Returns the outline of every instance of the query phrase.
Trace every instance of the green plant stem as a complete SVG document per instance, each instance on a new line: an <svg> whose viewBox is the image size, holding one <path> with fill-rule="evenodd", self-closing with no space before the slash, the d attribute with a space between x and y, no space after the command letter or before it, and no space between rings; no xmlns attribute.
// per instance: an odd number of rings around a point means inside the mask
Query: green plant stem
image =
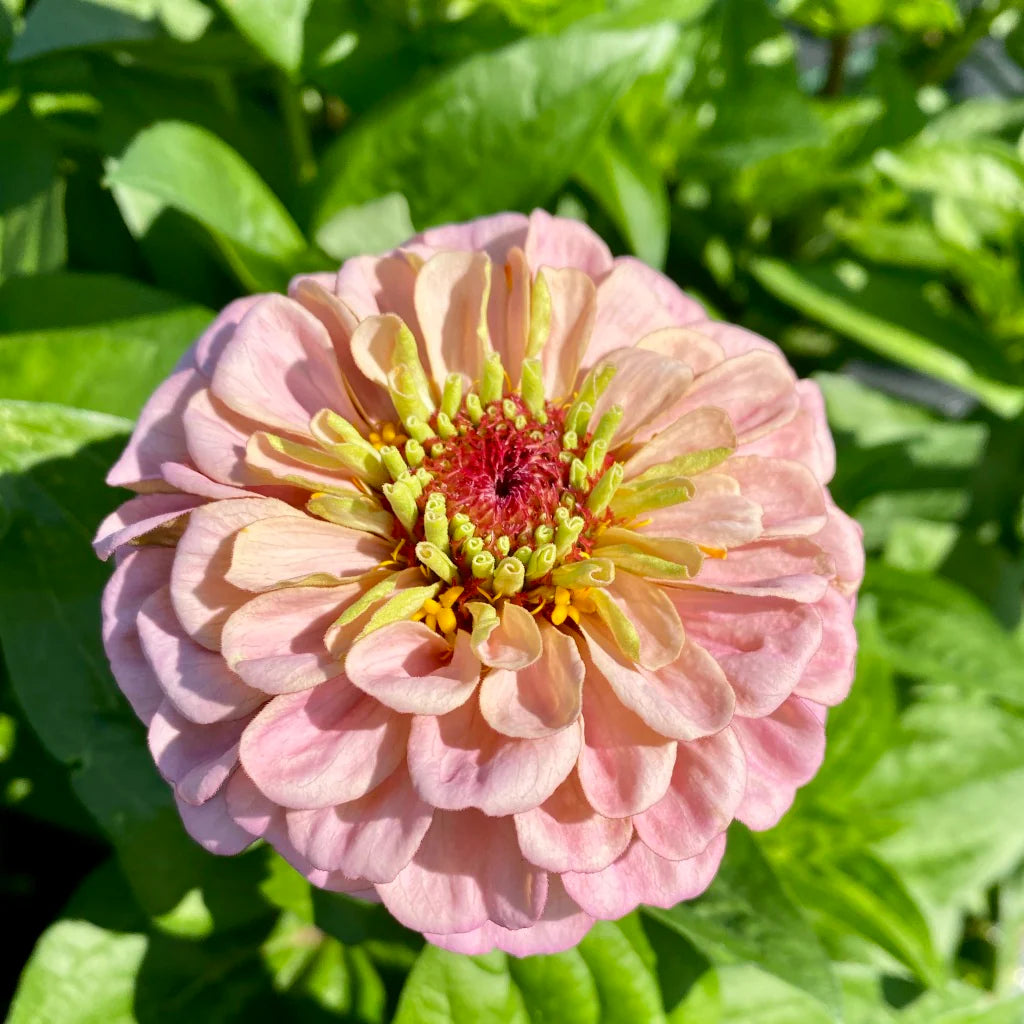
<svg viewBox="0 0 1024 1024"><path fill-rule="evenodd" d="M297 180L301 184L307 183L316 175L317 169L316 161L309 132L309 126L302 104L299 90L293 82L282 73L278 78L277 86L278 100L284 120L287 137Z"/></svg>

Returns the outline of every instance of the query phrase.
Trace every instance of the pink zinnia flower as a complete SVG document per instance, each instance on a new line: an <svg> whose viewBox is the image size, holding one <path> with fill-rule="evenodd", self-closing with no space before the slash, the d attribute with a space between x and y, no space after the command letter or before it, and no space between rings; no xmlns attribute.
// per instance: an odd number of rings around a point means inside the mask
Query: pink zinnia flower
<svg viewBox="0 0 1024 1024"><path fill-rule="evenodd" d="M666 907L699 894L715 874L733 818L759 830L775 824L823 757L825 708L846 696L854 660L853 599L863 571L860 531L827 495L835 457L817 386L797 379L775 345L744 329L713 321L670 281L632 258L614 258L588 227L538 211L430 230L389 255L352 259L335 275L300 277L284 295L245 297L225 309L149 401L108 482L139 491L102 525L95 546L118 561L103 602L105 643L117 681L148 730L151 750L192 835L214 853L235 853L262 836L316 885L382 901L399 921L454 951L554 952L576 944L596 918L618 918L642 902Z"/></svg>

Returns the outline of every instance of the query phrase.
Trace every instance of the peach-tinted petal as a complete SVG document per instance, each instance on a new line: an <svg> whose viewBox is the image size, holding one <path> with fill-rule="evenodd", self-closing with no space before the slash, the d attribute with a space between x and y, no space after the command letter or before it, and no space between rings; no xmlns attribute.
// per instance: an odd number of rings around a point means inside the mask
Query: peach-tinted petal
<svg viewBox="0 0 1024 1024"><path fill-rule="evenodd" d="M433 808L415 794L406 769L400 765L387 779L365 796L354 801L320 809L286 812L286 818L289 837L297 850L319 869L339 872L351 878L364 878L374 883L390 882L411 861L433 819Z"/></svg>
<svg viewBox="0 0 1024 1024"><path fill-rule="evenodd" d="M146 534L160 526L168 524L202 503L202 499L190 495L157 493L140 495L125 502L103 520L92 543L98 557L105 560L120 547Z"/></svg>
<svg viewBox="0 0 1024 1024"><path fill-rule="evenodd" d="M515 671L533 663L542 655L542 637L535 617L523 607L506 602L500 610L498 623L481 639L474 640L472 644L474 653L483 664L490 667Z"/></svg>
<svg viewBox="0 0 1024 1024"><path fill-rule="evenodd" d="M725 359L725 355L721 347L709 338L691 328L681 327L671 327L657 330L642 338L637 344L638 348L649 350L682 362L689 367L693 375L703 374Z"/></svg>
<svg viewBox="0 0 1024 1024"><path fill-rule="evenodd" d="M611 270L613 262L610 252L601 238L591 229L581 222L563 218L555 218L542 209L536 209L530 214L527 235L523 246L526 257L531 267L572 267L583 271L596 281L600 280Z"/></svg>
<svg viewBox="0 0 1024 1024"><path fill-rule="evenodd" d="M596 290L592 279L582 271L571 268L554 269L546 266L542 272L550 296L551 314L550 329L541 352L545 393L549 400L557 400L570 395L594 325Z"/></svg>
<svg viewBox="0 0 1024 1024"><path fill-rule="evenodd" d="M227 582L251 592L265 590L285 582L296 582L321 573L339 579L356 577L375 570L389 555L391 545L380 537L299 514L260 519L244 526L235 537L230 565L225 575Z"/></svg>
<svg viewBox="0 0 1024 1024"><path fill-rule="evenodd" d="M733 549L725 559L705 559L695 583L700 586L735 594L781 598L809 602L821 600L834 573L834 560L816 544L804 539L788 539L755 543Z"/></svg>
<svg viewBox="0 0 1024 1024"><path fill-rule="evenodd" d="M683 628L669 597L662 588L628 572L619 572L609 586L603 589L603 593L613 602L632 624L637 633L639 641L638 663L646 669L656 670L674 661L680 653L683 642Z"/></svg>
<svg viewBox="0 0 1024 1024"><path fill-rule="evenodd" d="M585 667L572 637L545 623L540 630L543 640L542 654L538 660L519 670L493 669L483 678L479 698L481 713L493 729L507 736L530 739L544 737L567 727L577 720L581 709Z"/></svg>
<svg viewBox="0 0 1024 1024"><path fill-rule="evenodd" d="M503 264L499 259L494 261L488 310L488 326L493 349L501 356L502 364L514 385L520 383L522 362L526 353L530 316L532 275L521 248L514 247L508 253Z"/></svg>
<svg viewBox="0 0 1024 1024"><path fill-rule="evenodd" d="M737 443L730 419L725 411L708 407L702 407L682 415L641 447L625 462L624 475L625 480L638 476L654 466L668 462L679 456L719 448L733 448Z"/></svg>
<svg viewBox="0 0 1024 1024"><path fill-rule="evenodd" d="M226 345L214 369L211 386L212 393L237 413L274 428L305 433L311 417L322 408L340 409L346 402L344 387L331 339L322 323L297 302L277 295L266 297L248 311Z"/></svg>
<svg viewBox="0 0 1024 1024"><path fill-rule="evenodd" d="M520 849L530 862L553 872L598 870L609 865L624 852L630 841L633 832L629 817L606 817L595 811L585 795L576 774L571 774L542 805L514 816Z"/></svg>
<svg viewBox="0 0 1024 1024"><path fill-rule="evenodd" d="M761 830L773 827L792 804L796 789L810 780L818 770L824 753L824 716L820 708L802 698L793 695L769 716L755 719L736 717L732 726L743 749L748 769L746 792L735 816L751 828Z"/></svg>
<svg viewBox="0 0 1024 1024"><path fill-rule="evenodd" d="M244 472L250 479L271 484L293 485L306 491L345 492L354 492L355 488L351 481L351 474L338 463L333 466L322 464L335 461L317 449L297 445L286 453L275 448L270 436L263 432L256 432L247 439L244 454Z"/></svg>
<svg viewBox="0 0 1024 1024"><path fill-rule="evenodd" d="M669 860L654 853L640 839L635 839L628 850L615 863L597 873L566 873L561 876L566 890L585 912L598 919L614 920L620 918L640 904L667 908L698 895L706 889L716 872L725 848L725 838L723 834L713 840L704 851L692 858L684 860Z"/></svg>
<svg viewBox="0 0 1024 1024"><path fill-rule="evenodd" d="M859 586L864 576L865 560L863 541L863 531L860 525L829 500L829 514L827 523L812 539L834 559L837 584L840 590L847 595L853 594Z"/></svg>
<svg viewBox="0 0 1024 1024"><path fill-rule="evenodd" d="M216 482L197 470L183 463L164 463L161 467L161 473L166 483L177 490L201 497L217 500L250 496L251 492L245 489Z"/></svg>
<svg viewBox="0 0 1024 1024"><path fill-rule="evenodd" d="M265 701L265 695L252 689L230 670L221 656L199 645L188 636L174 614L170 598L170 588L165 586L149 597L140 607L137 623L142 649L164 692L181 715L200 725L239 718L248 714Z"/></svg>
<svg viewBox="0 0 1024 1024"><path fill-rule="evenodd" d="M239 415L215 398L208 388L203 388L192 396L183 414L183 424L189 457L202 473L218 483L243 487L257 481L245 465L246 446L249 438L259 425Z"/></svg>
<svg viewBox="0 0 1024 1024"><path fill-rule="evenodd" d="M214 369L228 342L233 336L238 325L251 308L267 296L261 294L239 297L229 303L216 317L199 338L189 353L190 361L208 381L212 376Z"/></svg>
<svg viewBox="0 0 1024 1024"><path fill-rule="evenodd" d="M650 807L663 797L671 779L677 744L653 730L621 703L600 674L591 672L584 693L584 744L579 761L579 780L587 800L598 814L610 818L624 818Z"/></svg>
<svg viewBox="0 0 1024 1024"><path fill-rule="evenodd" d="M672 860L681 860L697 856L719 835L727 829L744 795L746 778L745 760L742 749L733 731L728 728L715 735L679 745L671 783L664 797L649 809L633 817L633 824L640 839L655 853Z"/></svg>
<svg viewBox="0 0 1024 1024"><path fill-rule="evenodd" d="M395 711L415 714L440 715L448 713L466 702L472 694L480 678L480 666L471 649L468 632L458 631L454 648L423 623L405 620L393 623L371 633L354 644L345 660L345 669L354 684Z"/></svg>
<svg viewBox="0 0 1024 1024"><path fill-rule="evenodd" d="M622 256L615 259L615 268L626 267L643 283L669 313L675 326L687 325L706 321L706 314L701 304L681 290L671 279L632 256Z"/></svg>
<svg viewBox="0 0 1024 1024"><path fill-rule="evenodd" d="M252 721L242 736L240 758L249 776L265 795L283 806L298 809L321 808L353 800L365 795L387 778L402 760L408 721L372 699L341 676L310 690L275 697Z"/></svg>
<svg viewBox="0 0 1024 1024"><path fill-rule="evenodd" d="M171 575L171 598L175 613L187 632L199 643L213 650L218 650L221 628L231 612L249 598L249 594L226 581L235 534L243 527L261 518L302 514L277 499L254 497L217 502L200 507L193 512L176 550Z"/></svg>
<svg viewBox="0 0 1024 1024"><path fill-rule="evenodd" d="M408 759L409 769L418 792L435 807L455 810L475 806L489 815L509 815L534 807L546 800L571 771L580 752L581 732L578 723L551 735L538 739L517 739L504 736L491 728L483 718L476 701L470 701L446 715L417 717L413 721L409 742Z"/></svg>
<svg viewBox="0 0 1024 1024"><path fill-rule="evenodd" d="M762 508L763 537L810 536L825 527L827 510L824 491L812 472L799 462L756 456L735 456L721 469L739 483L743 495L757 503Z"/></svg>
<svg viewBox="0 0 1024 1024"><path fill-rule="evenodd" d="M749 543L759 538L763 531L761 506L745 495L738 493L738 485L727 475L716 473L704 473L693 479L694 494L688 501L646 513L649 524L644 531L654 535L679 537L708 548L724 551Z"/></svg>
<svg viewBox="0 0 1024 1024"><path fill-rule="evenodd" d="M806 667L794 691L797 695L827 706L835 705L846 698L853 681L857 647L857 636L853 621L853 608L856 598L848 597L831 588L813 608L821 619L823 635L821 645Z"/></svg>
<svg viewBox="0 0 1024 1024"><path fill-rule="evenodd" d="M466 222L430 228L415 236L401 247L405 250L415 252L427 258L436 252L463 250L486 252L494 263L504 263L513 247L522 247L526 240L529 221L525 215L518 213L500 213L474 219Z"/></svg>

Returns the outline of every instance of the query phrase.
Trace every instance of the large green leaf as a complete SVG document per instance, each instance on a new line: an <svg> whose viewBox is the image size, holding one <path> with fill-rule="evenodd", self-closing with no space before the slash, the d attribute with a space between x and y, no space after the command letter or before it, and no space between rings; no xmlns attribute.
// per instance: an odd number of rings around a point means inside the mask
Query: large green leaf
<svg viewBox="0 0 1024 1024"><path fill-rule="evenodd" d="M230 146L203 128L181 122L158 122L138 134L119 159L110 161L108 177L134 234L144 236L160 212L168 206L196 220L209 232L229 266L245 285L255 290L281 288L291 273L298 269L307 244L287 210L252 168Z"/></svg>
<svg viewBox="0 0 1024 1024"><path fill-rule="evenodd" d="M644 911L688 938L713 964L751 963L812 995L835 1016L839 1015L838 987L828 957L804 916L788 897L750 832L736 823L730 830L726 855L712 885L702 897L667 910L646 907Z"/></svg>
<svg viewBox="0 0 1024 1024"><path fill-rule="evenodd" d="M303 54L303 29L313 0L230 0L221 0L221 6L245 37L272 62L290 74L295 74L301 65Z"/></svg>
<svg viewBox="0 0 1024 1024"><path fill-rule="evenodd" d="M629 32L569 32L561 36L529 38L494 53L478 55L380 109L367 114L326 151L322 167L320 193L314 219L318 229L344 208L395 192L408 196L414 222L421 227L507 209L525 209L548 200L579 164L617 100L638 76L662 59L676 32L669 26L658 26Z"/></svg>
<svg viewBox="0 0 1024 1024"><path fill-rule="evenodd" d="M0 287L0 397L60 403L133 417L156 386L171 370L182 353L213 317L211 311L128 279L107 275L64 273L12 280Z"/></svg>

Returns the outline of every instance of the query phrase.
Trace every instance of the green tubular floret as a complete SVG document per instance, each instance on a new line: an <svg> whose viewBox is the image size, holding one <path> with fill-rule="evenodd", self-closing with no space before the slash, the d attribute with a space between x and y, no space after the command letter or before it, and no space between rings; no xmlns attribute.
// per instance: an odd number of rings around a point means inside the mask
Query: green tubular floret
<svg viewBox="0 0 1024 1024"><path fill-rule="evenodd" d="M607 453L607 443L599 439L594 439L589 446L584 456L583 460L586 467L588 476L593 477L602 466Z"/></svg>
<svg viewBox="0 0 1024 1024"><path fill-rule="evenodd" d="M578 436L574 430L567 430L562 437L562 448L566 451L573 451L578 445L579 441Z"/></svg>
<svg viewBox="0 0 1024 1024"><path fill-rule="evenodd" d="M434 436L434 432L427 423L416 416L409 416L404 423L406 430L410 437L420 443L421 445Z"/></svg>
<svg viewBox="0 0 1024 1024"><path fill-rule="evenodd" d="M613 437L624 415L624 409L618 405L614 405L602 415L592 436L592 444L599 441L603 442L607 450L611 445Z"/></svg>
<svg viewBox="0 0 1024 1024"><path fill-rule="evenodd" d="M541 361L537 358L525 359L522 365L520 390L524 402L530 412L536 416L544 411L544 400L545 400Z"/></svg>
<svg viewBox="0 0 1024 1024"><path fill-rule="evenodd" d="M400 479L404 474L408 473L408 467L400 452L397 447L390 445L385 445L380 448L380 457L385 467L394 482Z"/></svg>
<svg viewBox="0 0 1024 1024"><path fill-rule="evenodd" d="M554 534L553 528L547 524L541 524L534 529L534 541L537 546L541 546L549 543L553 540Z"/></svg>
<svg viewBox="0 0 1024 1024"><path fill-rule="evenodd" d="M483 370L479 384L479 399L482 405L486 406L501 399L503 394L505 372L499 353L491 352L486 356Z"/></svg>
<svg viewBox="0 0 1024 1024"><path fill-rule="evenodd" d="M466 414L474 425L478 425L483 417L483 408L480 397L474 393L470 393L465 400L465 406Z"/></svg>
<svg viewBox="0 0 1024 1024"><path fill-rule="evenodd" d="M557 559L562 561L576 542L584 529L585 523L582 517L575 516L570 518L566 522L558 524L554 540Z"/></svg>
<svg viewBox="0 0 1024 1024"><path fill-rule="evenodd" d="M446 378L439 410L450 419L454 420L461 406L463 390L463 380L461 374L451 373Z"/></svg>
<svg viewBox="0 0 1024 1024"><path fill-rule="evenodd" d="M424 541L417 544L415 550L417 559L440 578L447 583L451 584L459 578L458 570L455 564L439 547L428 541Z"/></svg>
<svg viewBox="0 0 1024 1024"><path fill-rule="evenodd" d="M441 411L436 418L436 426L438 436L445 440L451 439L457 435L457 430L448 415Z"/></svg>
<svg viewBox="0 0 1024 1024"><path fill-rule="evenodd" d="M474 577L483 580L487 580L491 578L493 574L495 566L495 560L493 554L487 551L483 551L472 556L470 560L470 570Z"/></svg>
<svg viewBox="0 0 1024 1024"><path fill-rule="evenodd" d="M529 559L526 569L526 578L531 581L543 578L552 570L556 563L557 557L554 543L546 543L535 549Z"/></svg>
<svg viewBox="0 0 1024 1024"><path fill-rule="evenodd" d="M589 478L589 474L586 466L584 462L577 458L573 458L570 467L570 485L580 491L585 488Z"/></svg>
<svg viewBox="0 0 1024 1024"><path fill-rule="evenodd" d="M471 559L476 555L482 553L484 549L484 540L476 536L470 536L464 543L462 549L463 556Z"/></svg>
<svg viewBox="0 0 1024 1024"><path fill-rule="evenodd" d="M389 503L396 516L406 532L412 534L419 517L419 509L415 498L403 480L393 483L385 483L382 488L382 492Z"/></svg>
<svg viewBox="0 0 1024 1024"><path fill-rule="evenodd" d="M624 470L621 463L613 463L605 472L598 481L587 500L588 509L595 515L602 515L608 507L622 482Z"/></svg>
<svg viewBox="0 0 1024 1024"><path fill-rule="evenodd" d="M425 539L447 555L450 551L449 524L443 509L436 506L428 506L423 515Z"/></svg>
<svg viewBox="0 0 1024 1024"><path fill-rule="evenodd" d="M534 549L528 545L522 545L515 550L514 557L522 563L525 567L528 563Z"/></svg>
<svg viewBox="0 0 1024 1024"><path fill-rule="evenodd" d="M493 590L496 595L508 597L521 591L525 580L525 568L522 562L513 557L505 557L498 564L494 571L493 582Z"/></svg>
<svg viewBox="0 0 1024 1024"><path fill-rule="evenodd" d="M504 398L501 404L503 415L515 425L515 420L522 419L522 425L525 426L525 418L518 415L518 411L514 402L509 398Z"/></svg>
<svg viewBox="0 0 1024 1024"><path fill-rule="evenodd" d="M426 454L421 443L414 438L410 437L406 442L404 449L405 459L409 466L414 468L420 466L424 460Z"/></svg>

